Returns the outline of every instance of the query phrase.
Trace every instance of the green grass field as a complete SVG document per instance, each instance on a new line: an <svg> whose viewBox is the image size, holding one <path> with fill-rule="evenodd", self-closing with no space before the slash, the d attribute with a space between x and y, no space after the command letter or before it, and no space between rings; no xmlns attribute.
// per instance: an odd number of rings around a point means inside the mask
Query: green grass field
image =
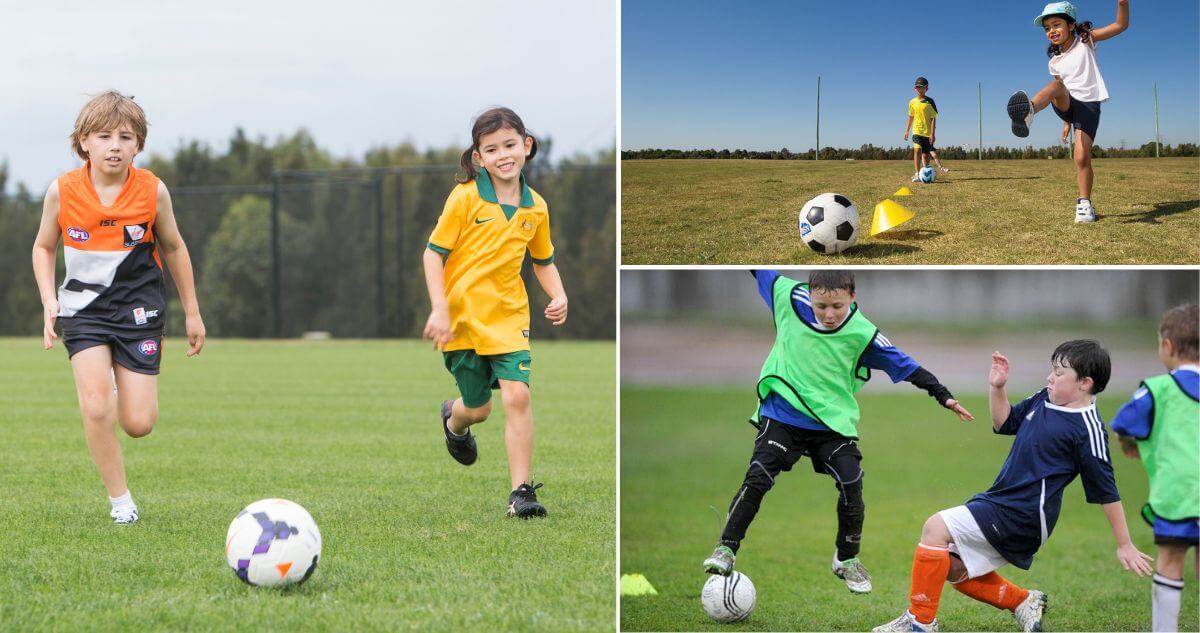
<svg viewBox="0 0 1200 633"><path fill-rule="evenodd" d="M533 400L537 430L533 477L545 483L538 496L551 512L546 520L507 519L508 474L500 406L490 421L478 427L480 461L468 469L446 455L437 415L438 402L456 392L453 381L427 343L413 341L274 342L213 339L198 358L184 360L182 340L167 340L159 384L160 417L154 433L143 439L122 438L130 486L142 512L138 525L112 526L104 490L86 449L70 368L61 346L43 353L38 339L0 339L0 504L0 532L7 534L0 566L0 631L152 630L612 630L615 610L615 352L613 343L543 343L534 345ZM303 504L316 519L325 541L320 566L309 582L289 592L255 588L240 583L224 561L224 540L230 520L249 501L280 496Z"/></svg>
<svg viewBox="0 0 1200 633"><path fill-rule="evenodd" d="M700 589L707 578L700 565L716 544L728 504L742 481L756 432L745 420L753 407L751 389L695 391L623 388L621 396L621 573L645 573L659 595L621 598L621 630L866 630L895 618L906 608L913 550L925 519L934 512L957 505L992 484L1012 441L991 432L985 397L964 397L964 404L978 416L974 422L962 423L924 395L869 395L869 386L862 396L861 449L864 455L866 519L861 558L874 578L874 593L853 596L828 568L834 551L836 490L830 477L815 475L807 458L776 481L739 551L736 568L749 576L757 588L757 608L747 621L731 626L710 622L699 604ZM1109 527L1099 506L1086 504L1080 482L1067 489L1059 522L1028 573L1008 565L1000 573L1023 586L1038 588L1050 594L1045 630L1150 630L1150 580L1121 570ZM957 593L946 585L939 614L943 630L1017 631L1012 616ZM1135 545L1154 556L1152 533L1136 513L1146 496L1146 476L1140 464L1117 453L1112 457ZM1197 580L1188 572L1179 630L1197 630ZM1101 414L1109 419L1122 399L1117 395L1101 400Z"/></svg>
<svg viewBox="0 0 1200 633"><path fill-rule="evenodd" d="M929 186L911 183L912 161L627 160L622 162L621 252L623 264L1191 264L1200 259L1200 195L1200 160L1193 158L1101 159L1094 161L1095 181L1093 199L1101 219L1094 225L1074 225L1073 217L1077 188L1072 160L961 160L944 162L953 171ZM797 217L806 201L827 190L844 194L857 204L860 214L860 243L839 256L815 254L798 239ZM889 197L917 213L914 219L874 238L869 237L874 205ZM900 186L911 186L914 196L892 197Z"/></svg>

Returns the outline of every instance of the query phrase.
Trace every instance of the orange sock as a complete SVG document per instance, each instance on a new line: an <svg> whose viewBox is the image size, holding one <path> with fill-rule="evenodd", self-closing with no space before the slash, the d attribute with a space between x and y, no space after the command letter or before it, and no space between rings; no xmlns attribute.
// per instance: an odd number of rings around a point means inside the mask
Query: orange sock
<svg viewBox="0 0 1200 633"><path fill-rule="evenodd" d="M954 588L960 592L974 599L991 605L998 608L1012 611L1024 601L1028 595L1029 591L1012 583L993 571L982 576L953 584Z"/></svg>
<svg viewBox="0 0 1200 633"><path fill-rule="evenodd" d="M910 595L910 611L922 625L931 623L936 617L941 592L950 567L949 550L945 548L918 544L914 555Z"/></svg>

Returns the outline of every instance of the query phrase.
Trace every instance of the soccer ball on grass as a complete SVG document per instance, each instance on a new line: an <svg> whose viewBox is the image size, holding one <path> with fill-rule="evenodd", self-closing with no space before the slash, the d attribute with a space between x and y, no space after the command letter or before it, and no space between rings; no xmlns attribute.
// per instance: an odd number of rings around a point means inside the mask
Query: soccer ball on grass
<svg viewBox="0 0 1200 633"><path fill-rule="evenodd" d="M302 583L312 575L320 558L322 541L319 529L309 513L300 505L284 499L265 499L250 504L237 515L229 527L226 544L227 562L239 579L253 586L279 586Z"/></svg>
<svg viewBox="0 0 1200 633"><path fill-rule="evenodd" d="M799 232L804 243L817 252L823 254L839 253L853 246L858 238L859 215L857 207L845 196L834 193L824 193L805 203L799 215Z"/></svg>
<svg viewBox="0 0 1200 633"><path fill-rule="evenodd" d="M729 576L713 575L706 581L701 594L701 602L705 611L715 622L730 623L742 621L750 615L756 605L756 593L754 585L747 576L734 570Z"/></svg>

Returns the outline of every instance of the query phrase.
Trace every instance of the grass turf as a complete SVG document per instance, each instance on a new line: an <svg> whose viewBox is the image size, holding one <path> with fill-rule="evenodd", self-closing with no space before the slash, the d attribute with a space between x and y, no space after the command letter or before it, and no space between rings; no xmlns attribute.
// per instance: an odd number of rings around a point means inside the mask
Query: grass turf
<svg viewBox="0 0 1200 633"><path fill-rule="evenodd" d="M1072 160L961 160L944 163L953 171L930 185L910 183L912 161L627 160L622 162L621 250L623 264L1189 264L1200 259L1200 204L1195 183L1200 179L1200 161L1195 158L1096 159L1093 197L1101 220L1092 226L1073 224L1077 187ZM857 204L860 214L860 243L838 257L814 254L798 237L797 214L807 200L826 191L841 192ZM874 206L888 197L916 212L916 218L876 237L869 236ZM901 198L891 195L902 186L910 187L915 195Z"/></svg>
<svg viewBox="0 0 1200 633"><path fill-rule="evenodd" d="M754 402L751 389L698 391L622 388L621 403L621 573L645 573L659 595L621 598L621 630L869 630L894 618L906 609L913 550L925 519L934 512L957 505L991 485L1010 447L1010 439L991 433L985 397L964 397L964 404L979 417L965 424L924 395L860 395L863 413L861 449L864 455L866 517L861 558L874 578L874 593L854 596L830 570L836 532L836 490L830 477L815 475L807 458L776 480L739 551L736 569L748 575L757 587L757 608L745 623L721 626L709 620L699 605L699 593L707 577L700 564L716 545L726 510L745 473L755 432L745 421ZM1046 590L1050 601L1044 626L1048 630L1150 630L1150 579L1120 570L1110 529L1099 507L1085 503L1081 483L1075 482L1066 490L1059 522L1028 573L1008 565L999 571L1019 585ZM1011 615L957 593L947 584L938 614L944 630L1017 630ZM1135 545L1153 557L1156 553L1150 528L1136 515L1147 494L1146 476L1140 463L1123 457L1110 433L1117 479ZM1197 580L1185 570L1186 587L1179 630L1197 630ZM1109 419L1121 401L1119 395L1100 400L1102 416Z"/></svg>
<svg viewBox="0 0 1200 633"><path fill-rule="evenodd" d="M104 491L85 445L70 369L61 346L44 353L37 339L0 339L0 461L0 532L7 534L0 572L0 630L393 630L397 629L566 630L611 629L614 621L615 517L615 352L613 343L542 343L534 346L533 399L537 429L534 476L545 483L538 496L551 512L546 520L521 521L505 517L509 489L501 407L477 430L481 458L472 468L461 467L446 454L438 423L438 403L455 392L453 381L427 343L412 341L281 342L212 340L198 359L183 359L184 341L167 340L159 384L160 416L155 432L141 440L122 439L130 485L142 514L138 525L112 526ZM223 548L228 523L249 501L280 496L303 504L321 528L325 546L318 571L305 585L282 592L243 585L225 564Z"/></svg>

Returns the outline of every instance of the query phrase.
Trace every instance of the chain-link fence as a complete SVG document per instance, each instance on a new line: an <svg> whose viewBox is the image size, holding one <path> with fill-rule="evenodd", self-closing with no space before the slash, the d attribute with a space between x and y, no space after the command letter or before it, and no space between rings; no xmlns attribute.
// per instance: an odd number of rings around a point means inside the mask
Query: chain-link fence
<svg viewBox="0 0 1200 633"><path fill-rule="evenodd" d="M293 337L317 330L342 338L419 336L429 309L420 256L454 182L453 165L316 171L284 170L274 171L271 182L253 185L171 187L174 211L192 259L202 312L210 335L233 337ZM615 169L613 165L570 165L551 167L529 165L526 180L548 201L556 259L572 308L568 325L557 329L538 317L546 300L528 264L523 270L532 305L535 338L615 338ZM21 195L0 200L0 261L7 273L0 282L0 335L33 335L40 331L41 311L28 256L41 212L41 200ZM169 287L168 333L183 333L182 316L174 286ZM61 257L57 280L62 280Z"/></svg>

